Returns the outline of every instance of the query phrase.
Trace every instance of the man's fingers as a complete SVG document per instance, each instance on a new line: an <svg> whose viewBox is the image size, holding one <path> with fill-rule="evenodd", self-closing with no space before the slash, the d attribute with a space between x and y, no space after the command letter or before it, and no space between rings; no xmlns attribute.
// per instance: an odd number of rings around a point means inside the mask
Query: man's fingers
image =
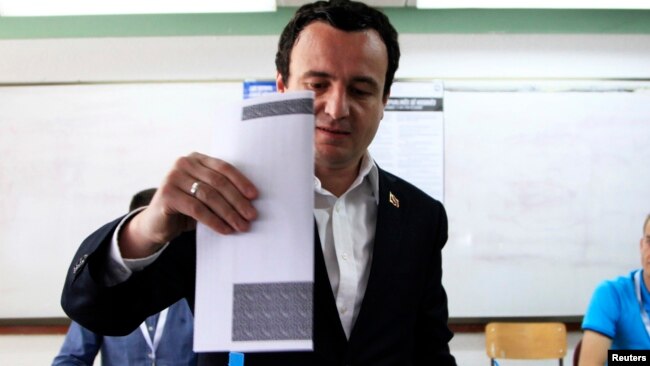
<svg viewBox="0 0 650 366"><path fill-rule="evenodd" d="M230 164L222 160L214 158L198 153L192 153L190 157L196 157L200 163L210 171L217 172L222 175L245 197L250 200L257 198L258 192L253 183L237 169Z"/></svg>
<svg viewBox="0 0 650 366"><path fill-rule="evenodd" d="M221 233L236 231L247 231L250 227L250 221L257 217L257 212L251 203L249 197L257 197L257 191L250 181L233 166L220 160L197 153L176 160L174 168L168 177L168 182L172 184L180 195L174 195L172 206L180 213L191 217L196 220L204 223Z"/></svg>
<svg viewBox="0 0 650 366"><path fill-rule="evenodd" d="M246 231L250 228L250 224L247 218L242 216L236 208L232 206L232 203L225 199L221 191L208 184L197 181L193 181L199 185L194 194L188 193L189 201L188 214L197 220L206 224L212 222L214 226L221 227L220 223L227 225L236 231ZM240 198L246 202L240 204L240 206L250 206L249 210L254 210L250 204L246 199ZM217 220L210 216L216 216ZM189 184L190 178L185 185ZM234 189L224 189L230 191Z"/></svg>
<svg viewBox="0 0 650 366"><path fill-rule="evenodd" d="M244 175L231 165L223 161L196 153L190 155L198 158L198 162L202 166L197 169L193 170L197 179L216 191L219 195L214 195L208 188L206 198L204 201L211 209L225 201L243 218L247 221L254 220L257 216L257 212L250 201L254 199L258 196L258 192L256 188Z"/></svg>
<svg viewBox="0 0 650 366"><path fill-rule="evenodd" d="M199 197L199 195L203 195L200 187L195 196L191 196L180 187L177 187L174 193L170 195L172 200L177 205L176 210L192 219L200 222L206 225L212 229L222 234L232 234L235 230L231 226L212 211L203 203Z"/></svg>

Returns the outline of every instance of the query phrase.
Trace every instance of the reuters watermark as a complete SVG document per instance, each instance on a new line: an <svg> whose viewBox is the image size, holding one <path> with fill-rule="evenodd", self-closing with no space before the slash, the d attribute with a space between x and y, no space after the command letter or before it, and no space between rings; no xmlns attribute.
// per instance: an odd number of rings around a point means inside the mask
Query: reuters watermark
<svg viewBox="0 0 650 366"><path fill-rule="evenodd" d="M650 350L608 350L608 366L625 365L650 365Z"/></svg>

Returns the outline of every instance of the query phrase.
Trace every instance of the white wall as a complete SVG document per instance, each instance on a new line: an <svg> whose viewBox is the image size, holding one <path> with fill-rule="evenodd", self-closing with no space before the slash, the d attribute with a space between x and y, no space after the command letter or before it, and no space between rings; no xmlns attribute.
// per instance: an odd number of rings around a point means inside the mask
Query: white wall
<svg viewBox="0 0 650 366"><path fill-rule="evenodd" d="M207 37L171 37L19 40L0 40L0 83L59 83L128 81L237 80L248 78L272 78L275 73L273 61L277 36L211 36ZM403 57L397 78L430 78L449 79L458 84L489 80L547 79L572 82L593 79L650 79L650 35L524 35L488 34L480 35L401 35ZM0 336L0 364L23 365L48 364L59 348L64 336ZM451 346L461 365L487 365L482 334L459 334L452 342ZM572 334L569 341L572 350L580 334ZM571 351L565 360L569 365L572 355Z"/></svg>
<svg viewBox="0 0 650 366"><path fill-rule="evenodd" d="M63 39L0 40L0 83L30 83L169 80L239 80L249 78L271 78L275 76L274 58L277 36L203 36L198 37L99 38ZM497 34L467 35L406 35L401 36L402 53L401 66L397 73L397 78L435 78L460 80L483 79L549 79L559 80L626 78L637 79L650 79L650 35L519 35Z"/></svg>

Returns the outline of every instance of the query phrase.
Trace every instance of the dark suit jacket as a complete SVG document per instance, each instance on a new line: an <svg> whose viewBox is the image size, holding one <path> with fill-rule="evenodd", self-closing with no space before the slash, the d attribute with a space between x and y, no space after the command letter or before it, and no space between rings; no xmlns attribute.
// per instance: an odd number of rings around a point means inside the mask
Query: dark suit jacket
<svg viewBox="0 0 650 366"><path fill-rule="evenodd" d="M246 366L375 365L433 365L440 366L455 365L455 361L449 352L448 343L452 336L447 324L448 314L446 294L441 283L441 251L447 239L447 218L443 206L410 184L386 172L379 170L379 202L373 255L367 288L358 317L348 341L341 325L325 266L320 244L316 234L314 301L314 352L246 353ZM107 258L112 234L120 219L103 226L83 242L72 263L64 286L61 303L64 310L71 318L93 331L109 335L122 335L130 333L149 315L158 312L184 296L193 308L194 298L196 245L194 232L185 233L171 242L156 261L142 271L136 272L124 283L109 287L103 285L102 276ZM198 364L211 365L227 365L227 354L203 354ZM388 201L391 192L398 200L398 206Z"/></svg>

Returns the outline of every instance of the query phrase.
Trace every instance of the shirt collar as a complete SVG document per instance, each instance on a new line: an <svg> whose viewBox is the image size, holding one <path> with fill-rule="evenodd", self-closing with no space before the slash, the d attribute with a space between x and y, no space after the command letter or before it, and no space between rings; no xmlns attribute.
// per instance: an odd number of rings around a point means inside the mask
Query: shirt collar
<svg viewBox="0 0 650 366"><path fill-rule="evenodd" d="M645 283L643 270L641 270L640 277L640 286L644 304L646 304L646 306L650 306L650 292L646 286Z"/></svg>
<svg viewBox="0 0 650 366"><path fill-rule="evenodd" d="M378 168L374 160L367 150L362 160L360 171L360 176L364 176L368 178L372 191L373 196L377 204L379 203L379 187Z"/></svg>
<svg viewBox="0 0 650 366"><path fill-rule="evenodd" d="M355 188L363 182L363 180L367 178L371 188L373 197L374 197L377 204L379 203L379 189L378 168L376 164L368 151L367 150L362 158L358 175L351 185L348 191ZM315 192L323 194L327 192L322 186L320 180L314 175L314 188Z"/></svg>

